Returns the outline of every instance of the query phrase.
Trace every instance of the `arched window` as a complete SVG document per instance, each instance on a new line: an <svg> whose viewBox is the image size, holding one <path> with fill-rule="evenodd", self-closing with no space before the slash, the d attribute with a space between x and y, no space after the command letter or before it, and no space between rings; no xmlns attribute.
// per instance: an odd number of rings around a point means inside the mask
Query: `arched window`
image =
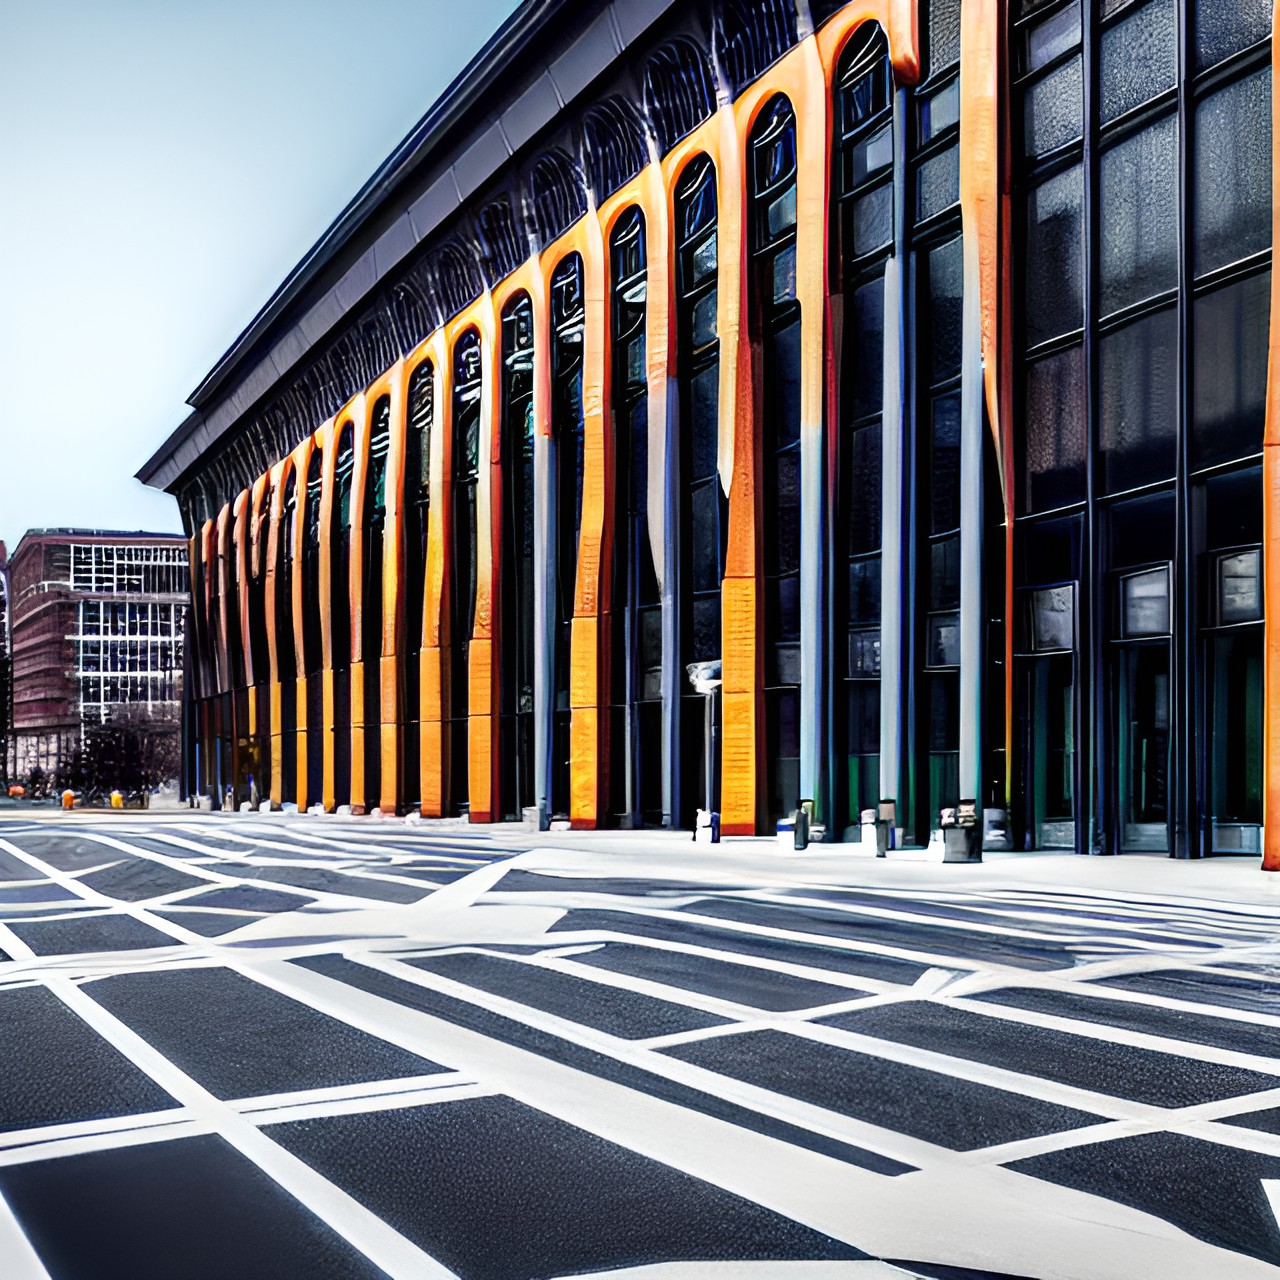
<svg viewBox="0 0 1280 1280"><path fill-rule="evenodd" d="M635 207L619 218L610 240L612 290L614 489L614 535L612 577L612 632L609 659L611 713L610 740L613 745L609 771L611 817L622 825L660 825L662 818L662 606L648 524L649 460L646 336L647 274L644 216Z"/></svg>
<svg viewBox="0 0 1280 1280"><path fill-rule="evenodd" d="M265 686L269 679L269 654L266 621L266 573L270 516L275 494L274 487L265 486L256 507L252 508L250 517L249 580L249 602L250 646L255 684Z"/></svg>
<svg viewBox="0 0 1280 1280"><path fill-rule="evenodd" d="M335 462L330 541L331 553L331 615L332 659L334 670L349 666L351 654L350 573L351 520L351 501L354 464L354 425L348 421L341 428Z"/></svg>
<svg viewBox="0 0 1280 1280"><path fill-rule="evenodd" d="M540 157L530 173L529 191L534 223L540 247L545 248L586 213L586 203L581 176L573 162L561 151L553 150Z"/></svg>
<svg viewBox="0 0 1280 1280"><path fill-rule="evenodd" d="M421 756L420 752L421 688L420 658L423 641L425 584L429 531L431 434L434 421L435 399L434 365L425 359L414 369L409 382L404 489L403 548L404 600L404 639L400 651L405 654L402 685L406 706L401 755L403 774L400 795L410 808L421 807Z"/></svg>
<svg viewBox="0 0 1280 1280"><path fill-rule="evenodd" d="M449 807L456 813L468 803L469 709L469 654L475 615L477 584L477 491L483 378L482 353L478 331L470 327L455 345L453 394L451 550L448 715L451 724L448 787Z"/></svg>
<svg viewBox="0 0 1280 1280"><path fill-rule="evenodd" d="M583 167L586 172L597 204L602 202L640 172L647 161L647 150L643 124L628 102L615 97L602 101L585 114L582 126L582 147Z"/></svg>
<svg viewBox="0 0 1280 1280"><path fill-rule="evenodd" d="M390 441L390 399L382 395L375 404L372 415L368 464L366 469L363 514L362 616L361 621L365 724L364 739L364 759L365 805L372 808L381 798L381 661L383 653L384 577L384 535L387 505L387 470Z"/></svg>
<svg viewBox="0 0 1280 1280"><path fill-rule="evenodd" d="M285 800L292 800L297 795L296 710L296 681L297 673L293 608L293 585L297 524L297 473L291 461L285 470L281 510L278 528L277 567L274 604L276 623L277 671L281 687L281 746L280 775L281 794Z"/></svg>
<svg viewBox="0 0 1280 1280"><path fill-rule="evenodd" d="M703 49L691 40L679 39L657 50L646 65L644 79L644 104L663 155L715 113L716 93L712 71Z"/></svg>
<svg viewBox="0 0 1280 1280"><path fill-rule="evenodd" d="M535 573L534 546L534 431L533 402L534 340L532 304L527 294L521 293L509 303L502 316L501 526L500 743L499 806L504 819L520 819L523 808L537 803L533 775L534 749L534 665Z"/></svg>
<svg viewBox="0 0 1280 1280"><path fill-rule="evenodd" d="M720 64L735 97L797 43L798 33L794 0L724 0L716 32Z"/></svg>
<svg viewBox="0 0 1280 1280"><path fill-rule="evenodd" d="M444 305L443 319L448 319L460 313L481 294L483 287L480 277L479 264L468 246L457 243L447 243L438 252L434 260L434 274L437 291Z"/></svg>
<svg viewBox="0 0 1280 1280"><path fill-rule="evenodd" d="M691 664L722 661L721 592L728 532L727 504L718 469L719 432L718 227L716 171L706 156L693 159L680 176L675 194L678 385L680 413L680 490L679 539L680 558L678 620L681 674L680 747L680 826L693 826L697 809L707 803L709 786L712 809L718 808L719 768L713 759L710 781L706 776L705 701L682 676Z"/></svg>
<svg viewBox="0 0 1280 1280"><path fill-rule="evenodd" d="M552 361L552 408L556 461L556 587L551 809L557 816L569 813L571 696L570 689L572 625L575 607L578 550L582 513L584 411L583 406L583 333L585 318L582 259L574 253L565 258L556 269L551 281Z"/></svg>
<svg viewBox="0 0 1280 1280"><path fill-rule="evenodd" d="M397 335L402 351L410 352L429 336L435 326L426 300L414 277L410 276L393 287L391 294L391 304Z"/></svg>
<svg viewBox="0 0 1280 1280"><path fill-rule="evenodd" d="M801 674L800 533L802 520L800 426L801 396L801 317L796 295L796 129L794 113L785 98L776 98L765 108L752 131L749 154L752 327L761 351L763 488L764 652L767 829L799 806L799 786Z"/></svg>
<svg viewBox="0 0 1280 1280"><path fill-rule="evenodd" d="M474 216L475 233L482 252L484 269L491 288L515 270L527 255L527 246L522 246L512 211L511 202L506 196L502 196L480 209Z"/></svg>
<svg viewBox="0 0 1280 1280"><path fill-rule="evenodd" d="M320 607L320 531L323 477L323 450L317 446L312 449L309 460L305 498L305 513L303 555L303 608L304 668L308 675L319 671L322 664Z"/></svg>

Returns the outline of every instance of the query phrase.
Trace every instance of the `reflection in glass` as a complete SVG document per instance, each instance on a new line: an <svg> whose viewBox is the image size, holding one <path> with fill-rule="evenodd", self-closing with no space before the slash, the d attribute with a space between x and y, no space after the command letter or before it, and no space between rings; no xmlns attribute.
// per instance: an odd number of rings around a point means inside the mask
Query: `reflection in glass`
<svg viewBox="0 0 1280 1280"><path fill-rule="evenodd" d="M1266 271L1200 296L1194 303L1194 400L1192 430L1192 464L1200 467L1256 453L1262 448L1269 354L1271 273Z"/></svg>
<svg viewBox="0 0 1280 1280"><path fill-rule="evenodd" d="M1027 195L1026 329L1029 348L1082 327L1083 321L1082 209L1083 203L1083 169L1077 165L1041 183Z"/></svg>
<svg viewBox="0 0 1280 1280"><path fill-rule="evenodd" d="M1177 68L1177 29L1175 0L1150 0L1146 4L1136 6L1121 20L1103 31L1101 82L1103 123L1110 121L1175 85Z"/></svg>
<svg viewBox="0 0 1280 1280"><path fill-rule="evenodd" d="M1079 138L1082 131L1082 61L1077 56L1028 88L1024 96L1024 149L1027 156L1043 155Z"/></svg>
<svg viewBox="0 0 1280 1280"><path fill-rule="evenodd" d="M1195 127L1196 180L1195 187L1195 273L1199 275L1266 249L1271 246L1272 171L1271 142L1271 74L1268 68L1233 83L1204 99L1196 108Z"/></svg>
<svg viewBox="0 0 1280 1280"><path fill-rule="evenodd" d="M1104 315L1177 286L1178 185L1177 180L1177 116L1167 116L1103 153L1100 170L1102 311Z"/></svg>
<svg viewBox="0 0 1280 1280"><path fill-rule="evenodd" d="M1167 568L1161 568L1130 575L1122 579L1123 634L1126 639L1132 638L1168 635L1170 630L1169 573Z"/></svg>
<svg viewBox="0 0 1280 1280"><path fill-rule="evenodd" d="M1221 626L1258 621L1262 616L1262 571L1261 552L1255 549L1222 555L1218 561L1218 620Z"/></svg>
<svg viewBox="0 0 1280 1280"><path fill-rule="evenodd" d="M1177 413L1177 312L1166 309L1104 336L1100 344L1101 397L1100 402L1100 446L1104 491L1118 492L1172 477L1174 472Z"/></svg>

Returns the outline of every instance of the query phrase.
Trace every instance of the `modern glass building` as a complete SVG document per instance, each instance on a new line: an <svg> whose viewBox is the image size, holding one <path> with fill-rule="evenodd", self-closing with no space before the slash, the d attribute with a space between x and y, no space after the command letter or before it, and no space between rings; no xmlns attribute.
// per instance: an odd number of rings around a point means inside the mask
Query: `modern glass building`
<svg viewBox="0 0 1280 1280"><path fill-rule="evenodd" d="M1007 848L1185 855L1280 852L1280 753L1265 746L1280 717L1280 655L1268 656L1269 536L1280 492L1271 462L1272 6L1264 0L863 0L740 0L678 5L660 0L529 0L376 174L192 396L193 413L140 474L178 496L192 545L194 608L188 789L242 798L251 772L275 802L514 819L529 811L581 827L690 826L709 796L727 834L766 832L806 801L828 840L852 836L865 809L891 800L903 841L920 844L958 802L999 813Z"/></svg>

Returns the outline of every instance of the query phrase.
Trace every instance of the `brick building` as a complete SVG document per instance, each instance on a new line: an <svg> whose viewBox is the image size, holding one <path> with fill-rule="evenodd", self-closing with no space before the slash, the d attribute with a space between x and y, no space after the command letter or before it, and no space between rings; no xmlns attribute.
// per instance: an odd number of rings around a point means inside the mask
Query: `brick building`
<svg viewBox="0 0 1280 1280"><path fill-rule="evenodd" d="M182 538L169 535L68 529L30 530L15 548L8 574L11 607L13 772L24 777L35 767L57 775L76 748L85 724L107 722L117 708L130 703L172 713L180 702L184 628L188 599L186 546Z"/></svg>

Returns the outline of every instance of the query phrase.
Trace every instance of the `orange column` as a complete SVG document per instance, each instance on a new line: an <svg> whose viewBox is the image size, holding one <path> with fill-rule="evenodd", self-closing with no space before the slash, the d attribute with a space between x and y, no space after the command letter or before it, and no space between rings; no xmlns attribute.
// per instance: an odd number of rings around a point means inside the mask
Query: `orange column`
<svg viewBox="0 0 1280 1280"><path fill-rule="evenodd" d="M469 820L474 823L491 823L494 809L497 711L497 685L494 668L495 638L495 584L498 574L497 548L500 534L494 492L501 479L493 462L499 453L501 356L498 318L493 297L486 291L475 311L482 352L482 383L477 486L477 577L475 619L469 650Z"/></svg>
<svg viewBox="0 0 1280 1280"><path fill-rule="evenodd" d="M332 812L336 803L334 732L335 702L333 655L332 541L336 432L336 418L321 429L322 453L319 567L319 583L322 657L322 714L321 737L322 763L322 793L319 799L326 812Z"/></svg>
<svg viewBox="0 0 1280 1280"><path fill-rule="evenodd" d="M270 747L273 765L271 774L270 803L272 808L279 808L283 802L282 709L282 674L280 668L277 629L277 604L279 531L285 482L291 463L287 460L276 465L270 474L271 480L268 542L266 548L264 603L269 667Z"/></svg>
<svg viewBox="0 0 1280 1280"><path fill-rule="evenodd" d="M570 819L574 829L592 829L598 825L601 799L602 708L600 704L602 626L607 624L609 583L602 580L602 566L607 563L612 540L608 519L612 448L606 421L609 388L607 314L605 298L607 272L601 227L595 211L589 211L577 240L583 265L585 315L584 319L582 393L584 423L582 512L571 648L570 691Z"/></svg>
<svg viewBox="0 0 1280 1280"><path fill-rule="evenodd" d="M386 477L386 509L383 544L383 596L382 647L380 656L381 756L381 787L380 806L385 814L396 814L399 801L399 770L398 766L399 716L397 653L399 622L402 610L401 559L403 511L402 496L406 430L406 399L405 362L401 360L366 393L366 405L373 406L384 393L390 400L390 436Z"/></svg>
<svg viewBox="0 0 1280 1280"><path fill-rule="evenodd" d="M291 612L294 633L295 667L293 674L295 685L296 786L294 800L300 812L305 812L312 799L308 794L308 717L304 618L303 561L307 520L307 478L310 455L314 446L314 438L308 437L293 453L297 478L297 514L294 533Z"/></svg>
<svg viewBox="0 0 1280 1280"><path fill-rule="evenodd" d="M1264 510L1265 723L1264 728L1265 785L1263 870L1280 871L1280 273L1272 272L1272 285L1268 385L1263 464ZM1273 97L1272 116L1273 173L1273 244L1280 242L1280 99ZM1280 7L1274 18L1272 44L1272 85L1280 76Z"/></svg>
<svg viewBox="0 0 1280 1280"><path fill-rule="evenodd" d="M450 437L452 429L452 375L450 354L443 332L436 333L427 343L435 370L433 385L435 408L431 437L429 526L424 604L424 630L420 664L422 702L421 733L422 811L426 816L441 816L443 809L443 768L444 728L442 716L442 645L447 639L447 625L444 612L448 525L445 508L452 489L447 470L451 457Z"/></svg>
<svg viewBox="0 0 1280 1280"><path fill-rule="evenodd" d="M348 576L351 605L350 722L350 795L353 812L367 812L377 801L366 794L364 745L366 732L364 673L365 663L363 619L364 505L369 459L370 435L369 399L363 393L350 406L346 416L352 422L355 457L352 476L351 526L349 570Z"/></svg>
<svg viewBox="0 0 1280 1280"><path fill-rule="evenodd" d="M752 349L748 329L748 247L745 233L746 177L741 135L732 107L720 109L717 175L719 288L718 321L720 344L720 471L723 483L728 483L729 527L725 575L722 587L722 694L721 831L727 835L748 835L756 832L759 792L762 786L762 687L760 629L759 495L757 481L759 459Z"/></svg>

